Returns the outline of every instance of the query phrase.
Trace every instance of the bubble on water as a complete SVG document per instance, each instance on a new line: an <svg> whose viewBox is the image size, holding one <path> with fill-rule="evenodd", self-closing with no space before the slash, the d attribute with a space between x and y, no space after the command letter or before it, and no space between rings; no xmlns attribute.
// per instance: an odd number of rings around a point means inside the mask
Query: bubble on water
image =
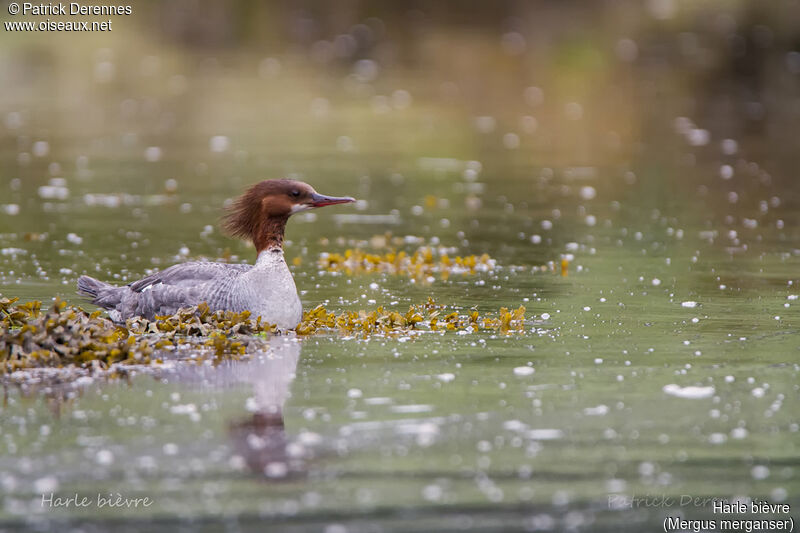
<svg viewBox="0 0 800 533"><path fill-rule="evenodd" d="M532 429L526 432L525 431L525 436L530 439L535 441L544 440L555 440L563 438L564 435L562 430L558 429L540 428L538 429Z"/></svg>
<svg viewBox="0 0 800 533"><path fill-rule="evenodd" d="M646 4L649 11L652 17L658 20L669 20L675 16L677 8L675 0L648 0Z"/></svg>
<svg viewBox="0 0 800 533"><path fill-rule="evenodd" d="M347 391L347 397L353 399L360 398L364 395L360 389L352 388Z"/></svg>
<svg viewBox="0 0 800 533"><path fill-rule="evenodd" d="M182 404L174 405L170 407L170 412L173 414L177 414L190 415L197 412L197 406L191 402L187 404Z"/></svg>
<svg viewBox="0 0 800 533"><path fill-rule="evenodd" d="M48 141L35 141L32 146L32 152L35 157L43 157L49 154L50 148Z"/></svg>
<svg viewBox="0 0 800 533"><path fill-rule="evenodd" d="M535 368L528 366L521 366L513 368L513 373L517 376L529 376L535 373Z"/></svg>
<svg viewBox="0 0 800 533"><path fill-rule="evenodd" d="M428 485L422 489L422 495L425 500L432 501L440 501L444 492L440 486L435 484L430 484L432 485Z"/></svg>
<svg viewBox="0 0 800 533"><path fill-rule="evenodd" d="M666 394L680 398L691 399L701 399L708 398L714 395L715 389L711 386L692 386L682 387L676 384L668 384L663 387L662 390Z"/></svg>
<svg viewBox="0 0 800 533"><path fill-rule="evenodd" d="M546 230L550 230L553 228L553 224L554 223L549 220L543 220L542 219L541 224L542 229Z"/></svg>
<svg viewBox="0 0 800 533"><path fill-rule="evenodd" d="M685 308L694 308L698 306L698 302L694 301L683 301L685 302L681 302L681 306Z"/></svg>
<svg viewBox="0 0 800 533"><path fill-rule="evenodd" d="M595 188L589 185L581 187L580 191L580 195L582 199L586 200L590 200L596 197L597 192Z"/></svg>
<svg viewBox="0 0 800 533"><path fill-rule="evenodd" d="M721 178L727 180L731 179L732 178L734 174L733 167L729 165L722 165L720 168L719 173Z"/></svg>
<svg viewBox="0 0 800 533"><path fill-rule="evenodd" d="M615 50L617 57L624 62L632 62L636 60L638 56L638 45L631 39L627 38L623 38L616 43Z"/></svg>
<svg viewBox="0 0 800 533"><path fill-rule="evenodd" d="M729 203L737 203L739 198L738 194L734 191L732 191L728 193L728 199Z"/></svg>
<svg viewBox="0 0 800 533"><path fill-rule="evenodd" d="M594 407L583 408L583 414L587 416L604 416L610 411L609 407L603 404L601 404Z"/></svg>
<svg viewBox="0 0 800 533"><path fill-rule="evenodd" d="M708 438L708 442L715 445L724 444L727 440L728 436L723 433L711 433Z"/></svg>
<svg viewBox="0 0 800 533"><path fill-rule="evenodd" d="M435 377L441 381L447 383L451 382L455 379L455 375L452 373L441 373L443 374L439 374Z"/></svg>
<svg viewBox="0 0 800 533"><path fill-rule="evenodd" d="M162 450L164 454L170 456L174 456L178 454L179 448L177 444L173 443L166 443L162 446Z"/></svg>
<svg viewBox="0 0 800 533"><path fill-rule="evenodd" d="M517 32L508 32L503 34L501 40L501 45L504 51L505 52L510 55L519 55L525 52L527 44L523 35Z"/></svg>
<svg viewBox="0 0 800 533"><path fill-rule="evenodd" d="M502 141L503 145L506 149L517 149L520 145L520 141L519 136L515 133L506 133L503 137Z"/></svg>
<svg viewBox="0 0 800 533"><path fill-rule="evenodd" d="M764 465L757 465L751 468L751 475L754 479L758 480L762 480L768 478L770 473L769 468Z"/></svg>
<svg viewBox="0 0 800 533"><path fill-rule="evenodd" d="M519 420L512 419L505 421L502 425L505 430L510 431L518 432L527 429L527 425Z"/></svg>
<svg viewBox="0 0 800 533"><path fill-rule="evenodd" d="M696 128L692 128L686 133L686 137L687 141L690 145L698 147L707 145L710 141L710 133L708 130Z"/></svg>
<svg viewBox="0 0 800 533"><path fill-rule="evenodd" d="M541 316L542 320L546 320L550 319L551 315L550 314L545 312L546 313L542 313Z"/></svg>
<svg viewBox="0 0 800 533"><path fill-rule="evenodd" d="M526 531L546 531L555 530L557 525L557 520L552 515L544 513L534 515L527 519L526 518L525 527Z"/></svg>
<svg viewBox="0 0 800 533"><path fill-rule="evenodd" d="M320 445L323 441L322 436L317 433L312 432L308 431L301 431L297 437L298 442L304 446L308 447L312 446L316 446Z"/></svg>
<svg viewBox="0 0 800 533"><path fill-rule="evenodd" d="M114 460L114 456L111 450L103 449L98 451L95 457L95 461L100 465L105 466L112 464Z"/></svg>
<svg viewBox="0 0 800 533"><path fill-rule="evenodd" d="M531 243L536 244L540 244L542 241L542 237L539 235L538 235L534 234L536 235L531 235L530 239Z"/></svg>
<svg viewBox="0 0 800 533"><path fill-rule="evenodd" d="M553 495L551 500L553 505L558 507L562 507L567 506L570 502L570 498L569 493L563 490L557 490Z"/></svg>
<svg viewBox="0 0 800 533"><path fill-rule="evenodd" d="M5 119L5 123L6 127L10 130L14 130L19 128L23 126L23 121L22 114L15 111L7 113Z"/></svg>
<svg viewBox="0 0 800 533"><path fill-rule="evenodd" d="M340 58L349 58L357 51L358 44L355 38L349 34L338 34L333 41L333 53Z"/></svg>
<svg viewBox="0 0 800 533"><path fill-rule="evenodd" d="M145 149L144 153L144 157L146 161L151 162L158 162L162 157L162 148L155 146L150 146Z"/></svg>
<svg viewBox="0 0 800 533"><path fill-rule="evenodd" d="M537 130L538 126L538 122L536 118L532 116L526 115L521 118L520 122L520 126L523 131L527 134L533 134Z"/></svg>
<svg viewBox="0 0 800 533"><path fill-rule="evenodd" d="M45 494L58 491L59 485L58 479L54 476L45 476L35 480L33 484L34 492L41 494Z"/></svg>
<svg viewBox="0 0 800 533"><path fill-rule="evenodd" d="M5 214L10 216L14 216L19 214L20 210L20 206L17 204L5 204L0 206L0 210Z"/></svg>
<svg viewBox="0 0 800 533"><path fill-rule="evenodd" d="M480 133L488 134L494 131L496 127L496 119L491 116L479 116L474 118L474 123L476 130Z"/></svg>
<svg viewBox="0 0 800 533"><path fill-rule="evenodd" d="M424 211L423 207L418 205L412 206L411 211L412 215L418 216L422 215Z"/></svg>
<svg viewBox="0 0 800 533"><path fill-rule="evenodd" d="M280 461L276 462L272 462L268 463L264 468L264 473L266 477L271 478L281 478L287 475L289 470L288 466L285 462Z"/></svg>
<svg viewBox="0 0 800 533"><path fill-rule="evenodd" d="M39 196L44 199L66 200L69 196L69 189L63 186L51 185L47 185L43 186L40 186L37 190Z"/></svg>
<svg viewBox="0 0 800 533"><path fill-rule="evenodd" d="M538 87L534 86L530 86L525 89L523 95L526 103L531 106L537 106L543 103L544 99L544 93L542 89Z"/></svg>
<svg viewBox="0 0 800 533"><path fill-rule="evenodd" d="M352 139L348 136L341 136L337 138L336 145L337 150L344 152L350 152L354 150L354 143Z"/></svg>
<svg viewBox="0 0 800 533"><path fill-rule="evenodd" d="M770 496L772 501L779 502L783 502L787 499L788 493L785 489L781 487L777 487L770 492Z"/></svg>
<svg viewBox="0 0 800 533"><path fill-rule="evenodd" d="M725 139L720 142L721 151L726 155L733 155L737 153L738 149L738 144L736 140L730 139Z"/></svg>
<svg viewBox="0 0 800 533"><path fill-rule="evenodd" d="M391 97L392 105L395 109L400 110L406 109L410 107L412 103L412 98L411 94L407 91L402 89L398 89L393 91Z"/></svg>
<svg viewBox="0 0 800 533"><path fill-rule="evenodd" d="M185 93L189 87L189 83L186 77L179 74L177 74L170 77L167 84L169 92L173 95L180 95Z"/></svg>
<svg viewBox="0 0 800 533"><path fill-rule="evenodd" d="M730 431L731 438L739 440L746 438L748 436L748 432L745 428L741 427L737 427Z"/></svg>
<svg viewBox="0 0 800 533"><path fill-rule="evenodd" d="M468 182L475 182L479 176L479 172L477 170L470 168L466 168L462 173L463 179Z"/></svg>
<svg viewBox="0 0 800 533"><path fill-rule="evenodd" d="M651 284L656 287L661 285L662 281L658 278L654 278L651 280Z"/></svg>
<svg viewBox="0 0 800 533"><path fill-rule="evenodd" d="M321 118L325 117L329 114L330 108L330 103L328 99L323 97L316 97L311 101L310 108L310 113L313 117L317 118Z"/></svg>
<svg viewBox="0 0 800 533"><path fill-rule="evenodd" d="M376 61L369 59L361 59L356 62L354 66L354 74L357 80L363 83L367 83L375 80L379 73L379 66Z"/></svg>
<svg viewBox="0 0 800 533"><path fill-rule="evenodd" d="M610 479L605 482L605 487L608 492L617 493L623 492L627 487L627 483L624 479L620 479L614 478L615 479Z"/></svg>
<svg viewBox="0 0 800 533"><path fill-rule="evenodd" d="M583 108L581 104L577 102L570 102L565 105L564 110L565 117L569 120L575 121L580 120L583 116Z"/></svg>
<svg viewBox="0 0 800 533"><path fill-rule="evenodd" d="M379 114L383 114L388 113L391 109L389 102L389 97L382 95L377 95L372 97L371 102L372 108L375 113Z"/></svg>
<svg viewBox="0 0 800 533"><path fill-rule="evenodd" d="M368 405L389 405L393 403L392 398L386 397L372 397L364 399L364 403Z"/></svg>
<svg viewBox="0 0 800 533"><path fill-rule="evenodd" d="M491 451L492 449L492 443L486 440L481 440L476 444L476 448L479 452L483 453L487 453Z"/></svg>
<svg viewBox="0 0 800 533"><path fill-rule="evenodd" d="M97 83L107 83L111 82L114 78L115 72L115 65L110 61L98 61L94 67L94 78Z"/></svg>
<svg viewBox="0 0 800 533"><path fill-rule="evenodd" d="M223 135L215 135L210 138L209 144L209 148L211 152L218 153L226 152L230 146L230 142L228 137Z"/></svg>
<svg viewBox="0 0 800 533"><path fill-rule="evenodd" d="M267 79L275 77L279 75L281 71L281 64L279 60L271 57L269 57L261 60L258 66L258 73L261 78Z"/></svg>
<svg viewBox="0 0 800 533"><path fill-rule="evenodd" d="M71 243L77 245L79 245L83 243L83 238L74 233L68 233L66 237L66 240Z"/></svg>
<svg viewBox="0 0 800 533"><path fill-rule="evenodd" d="M476 160L470 160L465 163L465 168L473 170L477 172L481 172L483 168L483 166L481 162Z"/></svg>
<svg viewBox="0 0 800 533"><path fill-rule="evenodd" d="M410 404L412 405L399 405L391 406L390 408L391 412L407 414L412 413L420 413L433 411L433 406L429 405L419 404L421 405Z"/></svg>

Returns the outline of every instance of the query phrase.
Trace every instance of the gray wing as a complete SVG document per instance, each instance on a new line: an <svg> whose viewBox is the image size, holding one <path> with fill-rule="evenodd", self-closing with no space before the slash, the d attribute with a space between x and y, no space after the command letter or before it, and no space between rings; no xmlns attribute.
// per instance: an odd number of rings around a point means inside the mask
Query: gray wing
<svg viewBox="0 0 800 533"><path fill-rule="evenodd" d="M154 285L161 284L174 287L193 287L227 274L239 274L250 270L253 266L244 264L234 264L199 261L178 264L129 284L128 285L131 291L139 293Z"/></svg>

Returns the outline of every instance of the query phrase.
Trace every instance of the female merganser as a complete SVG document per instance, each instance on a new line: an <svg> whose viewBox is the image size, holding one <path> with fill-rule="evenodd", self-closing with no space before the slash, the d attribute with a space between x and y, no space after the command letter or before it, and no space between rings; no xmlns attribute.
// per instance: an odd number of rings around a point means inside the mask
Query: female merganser
<svg viewBox="0 0 800 533"><path fill-rule="evenodd" d="M253 319L260 316L263 321L285 329L294 328L302 319L302 307L292 275L285 261L282 247L285 227L289 217L295 213L318 207L353 202L352 197L331 197L318 194L312 187L302 182L282 179L263 181L252 186L234 202L224 218L223 227L231 236L252 239L258 254L255 266L202 261L178 264L121 287L108 284L85 275L78 279L78 291L91 298L92 303L109 310L112 319L118 321L139 316L152 320L156 317L174 314L178 309L206 302L211 310L250 311Z"/></svg>

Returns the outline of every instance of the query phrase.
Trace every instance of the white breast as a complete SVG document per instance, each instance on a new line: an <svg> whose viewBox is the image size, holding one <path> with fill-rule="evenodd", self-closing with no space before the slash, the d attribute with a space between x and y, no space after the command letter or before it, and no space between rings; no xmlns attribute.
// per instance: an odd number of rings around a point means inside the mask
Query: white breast
<svg viewBox="0 0 800 533"><path fill-rule="evenodd" d="M300 321L302 317L302 307L293 278L285 261L282 250L271 249L261 252L253 269L244 274L240 278L239 288L243 297L244 307L251 310L253 318L261 315L262 321L278 325L282 328L294 328Z"/></svg>

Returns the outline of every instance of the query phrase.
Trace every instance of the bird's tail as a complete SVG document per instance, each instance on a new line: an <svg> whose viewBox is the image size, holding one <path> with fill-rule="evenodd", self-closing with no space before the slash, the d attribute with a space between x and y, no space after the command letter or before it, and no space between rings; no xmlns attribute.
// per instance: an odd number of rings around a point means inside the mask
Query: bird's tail
<svg viewBox="0 0 800 533"><path fill-rule="evenodd" d="M92 298L96 298L101 290L110 285L86 275L82 275L78 280L77 285L78 292L83 294Z"/></svg>

